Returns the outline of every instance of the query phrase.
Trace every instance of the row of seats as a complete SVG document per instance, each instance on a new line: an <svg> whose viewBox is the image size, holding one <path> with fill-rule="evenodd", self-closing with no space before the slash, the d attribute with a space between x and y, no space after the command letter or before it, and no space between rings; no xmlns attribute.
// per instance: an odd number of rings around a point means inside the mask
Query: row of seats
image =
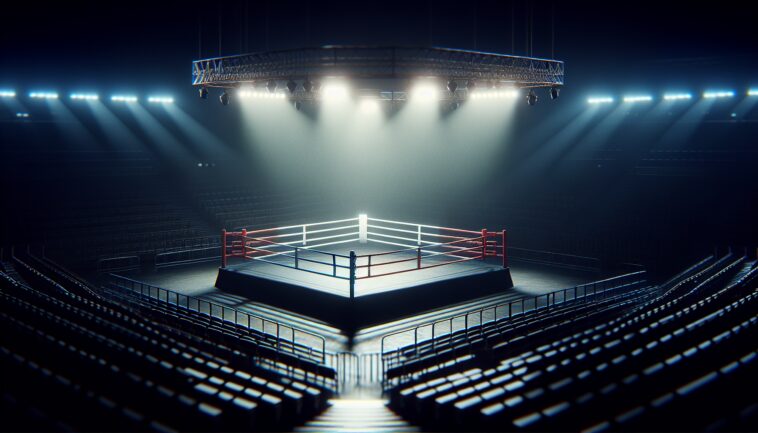
<svg viewBox="0 0 758 433"><path fill-rule="evenodd" d="M0 360L4 377L3 409L19 427L32 418L32 425L75 430L286 430L315 416L325 408L333 390L316 381L302 380L263 365L257 356L247 352L255 343L235 345L233 338L223 341L176 326L176 318L164 321L136 310L128 303L110 302L83 284L77 284L30 255L14 261L14 265L31 287L10 278L4 272L0 277L0 317L4 331L0 337Z"/></svg>
<svg viewBox="0 0 758 433"><path fill-rule="evenodd" d="M621 307L627 307L633 302L651 296L651 290L645 284L644 280L624 284L596 293L591 292L577 298L532 310L523 311L508 317L468 327L437 338L387 351L383 356L386 379L390 381L426 369L463 353L470 353L489 348L496 349L505 341L520 335L528 335L536 330L551 328L567 321L573 321L588 314L612 314Z"/></svg>
<svg viewBox="0 0 758 433"><path fill-rule="evenodd" d="M755 384L758 319L757 269L750 263L742 274L744 258L730 256L717 260L708 258L678 275L676 280L660 288L633 290L655 294L634 299L619 297L604 307L577 319L514 337L498 349L482 348L472 352L459 362L441 364L437 369L423 368L388 390L391 407L408 419L432 430L621 431L731 429L756 426L757 407L751 393ZM621 309L612 309L614 304L625 304Z"/></svg>

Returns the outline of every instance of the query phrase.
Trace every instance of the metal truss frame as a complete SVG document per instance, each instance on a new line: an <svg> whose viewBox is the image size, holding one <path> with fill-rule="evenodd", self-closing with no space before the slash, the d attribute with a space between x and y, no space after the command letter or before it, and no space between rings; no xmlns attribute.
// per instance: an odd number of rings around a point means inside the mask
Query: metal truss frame
<svg viewBox="0 0 758 433"><path fill-rule="evenodd" d="M325 77L345 77L367 79L410 79L422 77L435 77L440 79L514 86L520 88L532 88L562 86L564 79L564 65L562 61L444 48L382 47L354 46L326 46L322 47L274 51L220 57L193 61L192 70L193 86L235 88L244 85L271 81L292 80L318 80Z"/></svg>

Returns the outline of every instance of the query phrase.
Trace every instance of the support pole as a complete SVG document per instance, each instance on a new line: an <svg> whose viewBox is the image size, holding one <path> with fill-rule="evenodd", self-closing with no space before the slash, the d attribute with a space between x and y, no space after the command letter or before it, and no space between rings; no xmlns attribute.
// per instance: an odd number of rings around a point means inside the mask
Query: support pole
<svg viewBox="0 0 758 433"><path fill-rule="evenodd" d="M508 267L507 246L507 241L506 230L502 230L502 257L503 267L506 268Z"/></svg>
<svg viewBox="0 0 758 433"><path fill-rule="evenodd" d="M241 241L242 249L242 253L243 259L247 259L247 248L246 241L247 231L246 229L242 229L241 236L242 240Z"/></svg>
<svg viewBox="0 0 758 433"><path fill-rule="evenodd" d="M488 241L487 239L488 233L486 228L482 229L481 233L482 237L482 255L480 259L485 260L487 253L487 245Z"/></svg>
<svg viewBox="0 0 758 433"><path fill-rule="evenodd" d="M222 241L221 268L225 268L227 263L227 254L226 247L227 237L227 233L226 229L222 229Z"/></svg>
<svg viewBox="0 0 758 433"><path fill-rule="evenodd" d="M350 299L354 299L355 295L355 291L356 269L356 255L355 251L350 251L349 256L349 267L350 295Z"/></svg>

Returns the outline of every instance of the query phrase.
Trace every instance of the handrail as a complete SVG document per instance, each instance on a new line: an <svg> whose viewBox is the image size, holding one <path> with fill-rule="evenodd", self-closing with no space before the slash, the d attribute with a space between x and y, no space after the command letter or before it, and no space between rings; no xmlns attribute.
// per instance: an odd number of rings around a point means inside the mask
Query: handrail
<svg viewBox="0 0 758 433"><path fill-rule="evenodd" d="M593 293L597 292L597 285L606 285L614 281L627 280L646 274L646 271L639 271L626 274L551 292L542 295L538 295L531 298L524 297L516 300L476 309L444 319L431 321L415 326L406 328L383 336L381 342L381 352L383 357L390 352L385 352L385 340L391 337L412 332L414 333L414 342L401 347L418 347L418 330L422 328L432 327L432 336L424 341L430 341L436 339L435 330L437 324L451 322L457 319L463 318L465 322L464 329L469 329L468 317L472 315L480 315L479 325L483 324L481 318L485 311L503 309L508 308L509 315L499 319L496 317L488 323L495 322L513 317L513 305L521 304L521 314L525 313L526 300L529 299L534 302L534 310L541 308L548 308L551 306L550 301L551 295L553 299L552 305L557 305L556 296L559 293L563 294L561 302L567 302L566 293L573 291L575 293L573 299L579 299L578 290L583 287L582 297L586 296L588 287L593 287ZM539 298L545 297L545 307L539 307ZM392 351L398 350L398 347Z"/></svg>
<svg viewBox="0 0 758 433"><path fill-rule="evenodd" d="M325 364L326 350L325 338L321 335L279 322L212 302L183 294L167 289L155 286L115 274L109 274L112 279L128 282L131 287L126 287L113 283L118 287L138 292L144 296L143 288L147 288L149 297L154 298L151 293L154 289L158 294L157 300L163 300L160 296L161 291L166 293L165 300L168 304L172 296L176 301L174 305L193 311L226 321L227 310L233 314L235 324L239 324L238 317L247 317L247 327L251 329L250 318L260 321L262 334L270 335L276 339L275 347L278 352L287 353L282 350L281 339L288 340L280 334L281 329L290 329L292 346L291 354L297 357L302 355L295 353L295 344L313 351L313 346L306 344L298 343L296 337L298 333L317 339L320 343L320 350L315 357L321 364ZM277 333L273 334L266 331L266 324L274 325ZM221 311L221 318L213 315L214 308ZM209 305L208 312L201 311L201 304ZM179 297L183 297L187 300L184 306L179 304ZM197 306L196 310L192 310L190 300L194 300ZM135 290L134 285L140 285L140 290Z"/></svg>

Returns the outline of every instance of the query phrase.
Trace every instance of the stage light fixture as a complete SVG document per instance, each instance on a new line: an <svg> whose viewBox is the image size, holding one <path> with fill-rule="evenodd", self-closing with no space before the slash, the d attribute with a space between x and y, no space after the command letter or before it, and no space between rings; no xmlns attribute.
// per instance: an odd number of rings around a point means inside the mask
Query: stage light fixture
<svg viewBox="0 0 758 433"><path fill-rule="evenodd" d="M275 80L271 80L267 82L266 86L267 90L271 93L273 93L276 91L277 87L277 83Z"/></svg>
<svg viewBox="0 0 758 433"><path fill-rule="evenodd" d="M747 91L747 95L750 96L758 96L758 89L750 89Z"/></svg>
<svg viewBox="0 0 758 433"><path fill-rule="evenodd" d="M29 97L35 99L58 99L58 94L54 92L42 92L36 91L38 92L31 92L29 93Z"/></svg>
<svg viewBox="0 0 758 433"><path fill-rule="evenodd" d="M709 99L728 98L734 97L734 91L707 91L703 93L703 98Z"/></svg>
<svg viewBox="0 0 758 433"><path fill-rule="evenodd" d="M220 101L222 105L227 106L230 102L230 96L226 91L222 91L224 92L219 96L219 101Z"/></svg>
<svg viewBox="0 0 758 433"><path fill-rule="evenodd" d="M414 85L412 89L411 94L412 98L420 100L431 101L439 99L439 92L437 87L435 83L431 82L419 82Z"/></svg>
<svg viewBox="0 0 758 433"><path fill-rule="evenodd" d="M309 93L313 90L313 84L310 80L306 79L305 80L302 85L304 90Z"/></svg>
<svg viewBox="0 0 758 433"><path fill-rule="evenodd" d="M289 80L286 84L286 86L288 90L291 94L293 94L297 88L297 84L295 81L291 80Z"/></svg>
<svg viewBox="0 0 758 433"><path fill-rule="evenodd" d="M201 87L199 90L199 97L202 99L207 99L209 94L209 92L207 88L205 87Z"/></svg>
<svg viewBox="0 0 758 433"><path fill-rule="evenodd" d="M590 104L607 104L612 103L614 102L614 98L610 97L591 97L586 100Z"/></svg>
<svg viewBox="0 0 758 433"><path fill-rule="evenodd" d="M75 100L99 100L99 96L97 94L79 93L73 93L70 95L70 99Z"/></svg>
<svg viewBox="0 0 758 433"><path fill-rule="evenodd" d="M560 91L561 90L557 87L551 87L549 93L552 100L558 99Z"/></svg>
<svg viewBox="0 0 758 433"><path fill-rule="evenodd" d="M692 95L689 93L666 93L668 94L664 94L663 99L667 101L671 101L688 100L692 99Z"/></svg>
<svg viewBox="0 0 758 433"><path fill-rule="evenodd" d="M174 103L174 101L173 97L167 96L151 96L153 97L148 97L148 101L149 103L160 104L170 104Z"/></svg>
<svg viewBox="0 0 758 433"><path fill-rule="evenodd" d="M111 97L111 101L116 102L133 103L138 101L138 99L136 96L128 95L115 95Z"/></svg>
<svg viewBox="0 0 758 433"><path fill-rule="evenodd" d="M322 93L323 97L328 100L338 100L345 99L349 96L349 92L346 84L341 82L331 82L327 83L323 86Z"/></svg>
<svg viewBox="0 0 758 433"><path fill-rule="evenodd" d="M456 81L454 80L450 80L447 84L447 88L451 93L455 93L458 87L458 85Z"/></svg>
<svg viewBox="0 0 758 433"><path fill-rule="evenodd" d="M17 118L29 118L30 116L28 112L17 112L16 115Z"/></svg>
<svg viewBox="0 0 758 433"><path fill-rule="evenodd" d="M624 96L623 98L623 102L626 103L650 102L653 100L652 96L648 95L631 95L629 96Z"/></svg>
<svg viewBox="0 0 758 433"><path fill-rule="evenodd" d="M526 102L527 100L528 105L533 106L538 102L538 97L534 91L535 90L531 89L526 97Z"/></svg>
<svg viewBox="0 0 758 433"><path fill-rule="evenodd" d="M0 90L0 98L15 98L16 94L15 91L11 90Z"/></svg>

